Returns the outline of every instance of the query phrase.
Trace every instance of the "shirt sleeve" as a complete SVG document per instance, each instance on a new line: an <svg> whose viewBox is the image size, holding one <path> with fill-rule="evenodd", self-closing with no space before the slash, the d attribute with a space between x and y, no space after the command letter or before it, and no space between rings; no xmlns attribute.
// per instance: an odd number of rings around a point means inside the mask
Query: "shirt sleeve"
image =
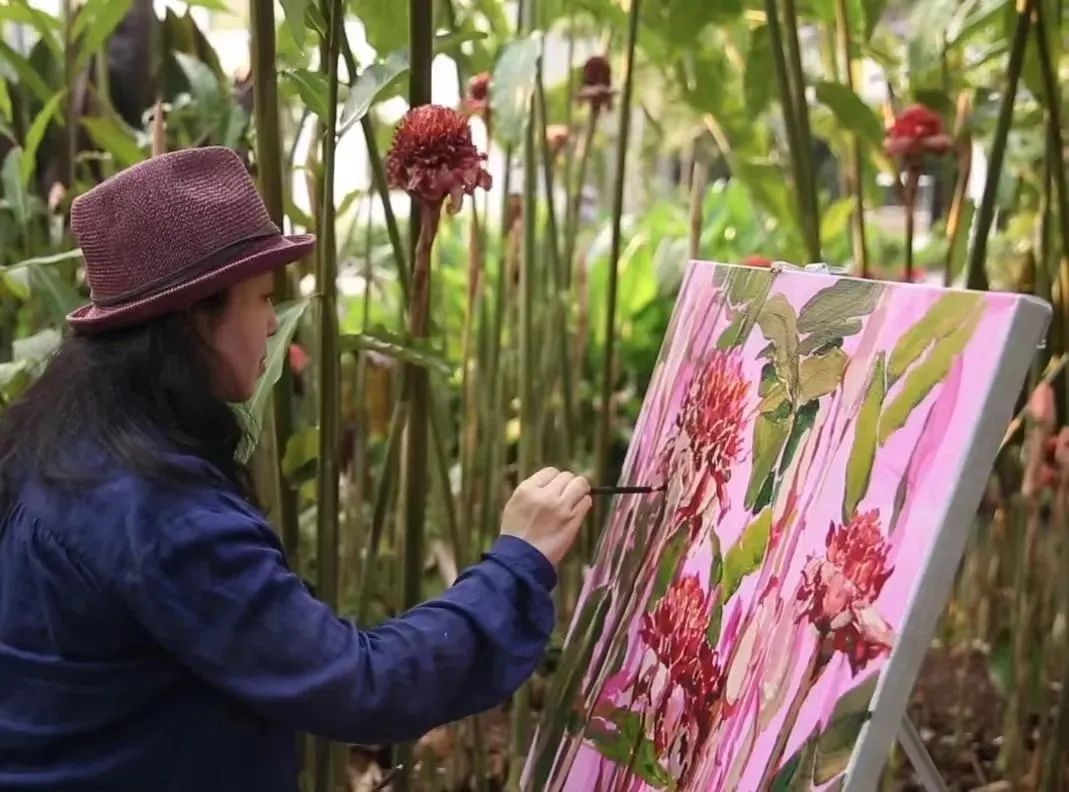
<svg viewBox="0 0 1069 792"><path fill-rule="evenodd" d="M298 730L344 742L383 743L413 740L432 728L490 708L512 694L535 669L541 658L554 623L552 592L557 574L546 558L530 544L513 537L500 537L479 563L469 567L444 594L372 629L362 631L313 597L287 565L273 531L265 523L235 509L195 509L155 529L141 540L133 530L132 560L122 579L123 599L150 635L197 676L243 701L262 714Z"/></svg>

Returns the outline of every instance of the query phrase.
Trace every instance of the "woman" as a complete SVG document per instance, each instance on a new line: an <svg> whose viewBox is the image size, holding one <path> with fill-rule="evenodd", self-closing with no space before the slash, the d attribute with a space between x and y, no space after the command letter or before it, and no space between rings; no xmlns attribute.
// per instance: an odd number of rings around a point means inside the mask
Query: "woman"
<svg viewBox="0 0 1069 792"><path fill-rule="evenodd" d="M208 148L163 155L128 169L78 198L72 205L71 228L83 252L93 302L68 317L74 331L24 397L0 416L0 790L296 790L295 731L347 742L393 742L413 739L435 726L489 708L510 695L536 668L553 624L552 590L559 565L591 503L585 479L549 468L521 483L504 510L501 535L481 561L465 571L444 595L370 631L360 631L315 600L286 565L279 542L255 505L245 471L235 457L244 435L230 404L248 400L264 367L266 340L278 328L270 297L274 270L310 252L311 236L284 237L276 229L238 157L226 149Z"/></svg>

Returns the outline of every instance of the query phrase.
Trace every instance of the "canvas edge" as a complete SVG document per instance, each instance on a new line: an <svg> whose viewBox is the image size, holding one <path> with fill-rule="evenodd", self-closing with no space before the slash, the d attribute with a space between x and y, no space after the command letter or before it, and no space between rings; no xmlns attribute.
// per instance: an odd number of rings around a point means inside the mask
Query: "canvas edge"
<svg viewBox="0 0 1069 792"><path fill-rule="evenodd" d="M980 411L987 418L973 438L955 474L960 483L945 507L939 523L943 526L911 593L903 621L903 629L876 687L870 707L872 714L861 731L845 775L845 792L874 789L907 711L909 698L940 617L943 611L978 508L1005 431L1012 418L1016 402L1034 357L1031 351L1040 343L1052 313L1050 305L1044 301L1020 294L997 366L997 372Z"/></svg>

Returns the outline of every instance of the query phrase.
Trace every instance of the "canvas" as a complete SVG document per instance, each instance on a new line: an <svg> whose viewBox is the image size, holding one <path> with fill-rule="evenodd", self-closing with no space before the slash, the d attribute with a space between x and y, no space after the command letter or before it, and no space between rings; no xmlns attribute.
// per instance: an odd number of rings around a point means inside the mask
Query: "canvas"
<svg viewBox="0 0 1069 792"><path fill-rule="evenodd" d="M620 478L622 483L664 486L653 494L616 497L590 570L524 771L525 790L789 790L871 788L893 741L1005 429L1049 317L1049 306L1035 298L859 280L778 267L769 270L694 262L690 263Z"/></svg>

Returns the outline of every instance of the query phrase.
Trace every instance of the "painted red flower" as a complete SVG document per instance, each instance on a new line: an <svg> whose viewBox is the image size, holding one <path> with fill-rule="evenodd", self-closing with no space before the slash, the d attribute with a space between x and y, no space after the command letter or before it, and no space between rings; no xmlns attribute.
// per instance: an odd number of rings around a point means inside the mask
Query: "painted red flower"
<svg viewBox="0 0 1069 792"><path fill-rule="evenodd" d="M715 724L716 706L723 692L724 675L716 649L710 645L707 636L712 604L711 596L703 590L696 574L677 578L652 611L643 615L639 633L658 661L639 688L653 710L653 741L657 754L673 753L682 777L686 777L697 754L697 749L710 735ZM660 668L666 673L664 690L658 693L653 692L653 681Z"/></svg>
<svg viewBox="0 0 1069 792"><path fill-rule="evenodd" d="M744 424L745 403L749 387L742 370L742 356L739 350L715 350L702 363L689 383L676 423L678 431L666 450L664 473L670 482L669 489L680 488L680 498L675 517L681 521L690 520L700 515L714 496L723 508L727 501L726 491L735 464L743 451L742 428Z"/></svg>
<svg viewBox="0 0 1069 792"><path fill-rule="evenodd" d="M482 72L472 77L468 83L468 93L463 102L464 110L469 114L485 118L489 115L490 103L491 76L489 72Z"/></svg>
<svg viewBox="0 0 1069 792"><path fill-rule="evenodd" d="M613 99L615 92L612 88L611 66L607 57L596 55L587 59L583 67L582 87L579 93L579 100L590 103L592 111L598 112L602 109L612 109Z"/></svg>
<svg viewBox="0 0 1069 792"><path fill-rule="evenodd" d="M450 211L459 211L465 193L473 195L476 188L490 189L492 183L491 176L482 166L487 156L479 152L473 144L468 119L455 110L437 105L421 105L409 110L398 126L386 163L390 187L403 189L415 198L429 205L441 204L447 196L451 198Z"/></svg>
<svg viewBox="0 0 1069 792"><path fill-rule="evenodd" d="M937 113L925 106L917 104L908 108L898 115L885 136L885 149L890 154L910 162L915 162L928 153L940 156L945 155L953 146L952 138L944 133L942 119Z"/></svg>
<svg viewBox="0 0 1069 792"><path fill-rule="evenodd" d="M808 619L823 637L830 639L830 650L845 653L855 675L871 660L890 651L892 635L889 626L874 608L873 604L893 570L887 563L889 548L881 532L878 511L874 510L856 516L848 523L838 528L832 523L827 534L825 557L811 559L802 572L803 582L796 597L804 604L798 619Z"/></svg>

